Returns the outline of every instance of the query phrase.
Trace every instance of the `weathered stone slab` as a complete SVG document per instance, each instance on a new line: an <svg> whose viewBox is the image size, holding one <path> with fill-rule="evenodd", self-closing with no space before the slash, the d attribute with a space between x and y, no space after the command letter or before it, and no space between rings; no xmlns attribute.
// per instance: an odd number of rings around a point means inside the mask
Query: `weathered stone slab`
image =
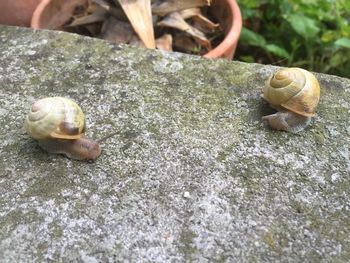
<svg viewBox="0 0 350 263"><path fill-rule="evenodd" d="M261 117L272 111L260 98L262 84L275 67L218 60L213 61L185 55L117 46L95 39L86 38L71 34L0 26L0 137L0 254L1 262L39 262L43 261L72 262L278 262L347 262L350 258L350 159L349 155L350 135L350 80L327 75L317 74L322 86L320 103L317 116L310 127L298 135L272 131L261 124ZM23 127L24 117L34 99L47 96L66 96L78 101L87 115L89 137L100 138L112 132L118 133L104 143L103 154L95 163L74 161L59 155L51 155L44 152L25 133Z"/></svg>

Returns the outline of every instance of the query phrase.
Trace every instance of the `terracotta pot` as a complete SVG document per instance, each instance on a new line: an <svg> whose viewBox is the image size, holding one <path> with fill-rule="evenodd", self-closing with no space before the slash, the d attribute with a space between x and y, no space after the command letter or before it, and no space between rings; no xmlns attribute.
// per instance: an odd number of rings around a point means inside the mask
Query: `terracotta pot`
<svg viewBox="0 0 350 263"><path fill-rule="evenodd" d="M212 14L223 27L225 33L225 37L223 41L211 51L204 55L204 57L209 58L219 58L232 59L234 55L235 51L239 38L242 26L242 18L239 6L238 5L235 0L214 0L211 6L210 10Z"/></svg>
<svg viewBox="0 0 350 263"><path fill-rule="evenodd" d="M219 45L205 55L206 58L221 58L232 59L237 45L242 26L242 19L239 7L235 0L213 0L210 8L210 12L223 27L225 38ZM69 20L74 10L77 6L86 4L88 0L43 0L38 6L33 14L31 22L31 27L36 28L56 29L60 29L63 24Z"/></svg>
<svg viewBox="0 0 350 263"><path fill-rule="evenodd" d="M40 2L40 0L0 0L0 24L10 25L17 26L30 26L31 17L35 9Z"/></svg>
<svg viewBox="0 0 350 263"><path fill-rule="evenodd" d="M42 0L35 10L32 17L31 22L31 27L34 28L57 29L61 29L62 25L66 23L71 17L76 7L87 4L87 0Z"/></svg>

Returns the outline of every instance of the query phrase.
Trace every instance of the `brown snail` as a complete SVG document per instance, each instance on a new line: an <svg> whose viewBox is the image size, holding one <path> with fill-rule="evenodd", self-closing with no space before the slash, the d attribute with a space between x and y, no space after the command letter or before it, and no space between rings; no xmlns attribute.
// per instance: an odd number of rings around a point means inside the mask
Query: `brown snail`
<svg viewBox="0 0 350 263"><path fill-rule="evenodd" d="M36 101L31 107L30 111L26 117L24 125L27 132L31 137L38 140L40 146L45 150L51 153L57 153L64 154L70 158L81 160L95 160L101 155L101 148L98 143L88 138L84 137L85 127L85 117L83 112L79 106L73 101L69 99L61 97L48 97Z"/></svg>
<svg viewBox="0 0 350 263"><path fill-rule="evenodd" d="M320 87L316 78L312 73L300 68L283 68L272 74L266 82L262 96L270 105L270 106L278 111L277 113L262 117L263 121L268 123L273 129L286 131L294 133L302 131L311 121L311 117L315 115L316 108L318 104L320 96Z"/></svg>

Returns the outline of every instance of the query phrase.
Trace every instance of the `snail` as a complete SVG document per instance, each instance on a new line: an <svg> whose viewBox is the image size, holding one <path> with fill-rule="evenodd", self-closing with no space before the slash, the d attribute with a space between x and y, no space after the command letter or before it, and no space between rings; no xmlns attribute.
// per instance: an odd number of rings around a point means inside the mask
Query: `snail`
<svg viewBox="0 0 350 263"><path fill-rule="evenodd" d="M31 107L30 111L26 117L24 125L27 132L32 138L37 139L41 148L51 153L57 153L64 154L70 158L80 160L95 160L101 155L101 148L99 143L85 137L84 138L85 126L85 116L78 104L69 99L61 97L48 97L36 101Z"/></svg>
<svg viewBox="0 0 350 263"><path fill-rule="evenodd" d="M315 115L316 108L318 104L320 96L320 86L316 78L312 73L300 68L283 68L272 74L267 80L264 88L262 97L270 104L270 106L278 111L277 113L262 117L263 122L268 123L274 130L282 130L294 133L304 130L311 122L311 117Z"/></svg>

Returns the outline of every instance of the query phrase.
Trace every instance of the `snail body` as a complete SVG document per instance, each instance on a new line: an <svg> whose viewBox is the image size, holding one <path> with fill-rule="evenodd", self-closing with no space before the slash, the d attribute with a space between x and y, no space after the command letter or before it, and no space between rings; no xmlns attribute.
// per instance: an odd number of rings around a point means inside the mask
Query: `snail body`
<svg viewBox="0 0 350 263"><path fill-rule="evenodd" d="M263 121L268 123L273 129L279 130L283 130L294 133L300 132L311 122L311 118L315 115L320 96L320 86L315 76L311 73L303 69L297 68L283 68L271 75L266 82L262 96L270 105L270 106L278 111L277 113L262 117Z"/></svg>
<svg viewBox="0 0 350 263"><path fill-rule="evenodd" d="M69 99L61 97L48 97L36 101L31 107L30 111L26 117L24 125L27 132L31 137L38 140L40 146L45 150L51 153L59 153L64 154L70 158L81 160L95 160L101 155L101 148L98 143L85 137L84 135L85 129L85 117L83 112L79 106L73 101Z"/></svg>

